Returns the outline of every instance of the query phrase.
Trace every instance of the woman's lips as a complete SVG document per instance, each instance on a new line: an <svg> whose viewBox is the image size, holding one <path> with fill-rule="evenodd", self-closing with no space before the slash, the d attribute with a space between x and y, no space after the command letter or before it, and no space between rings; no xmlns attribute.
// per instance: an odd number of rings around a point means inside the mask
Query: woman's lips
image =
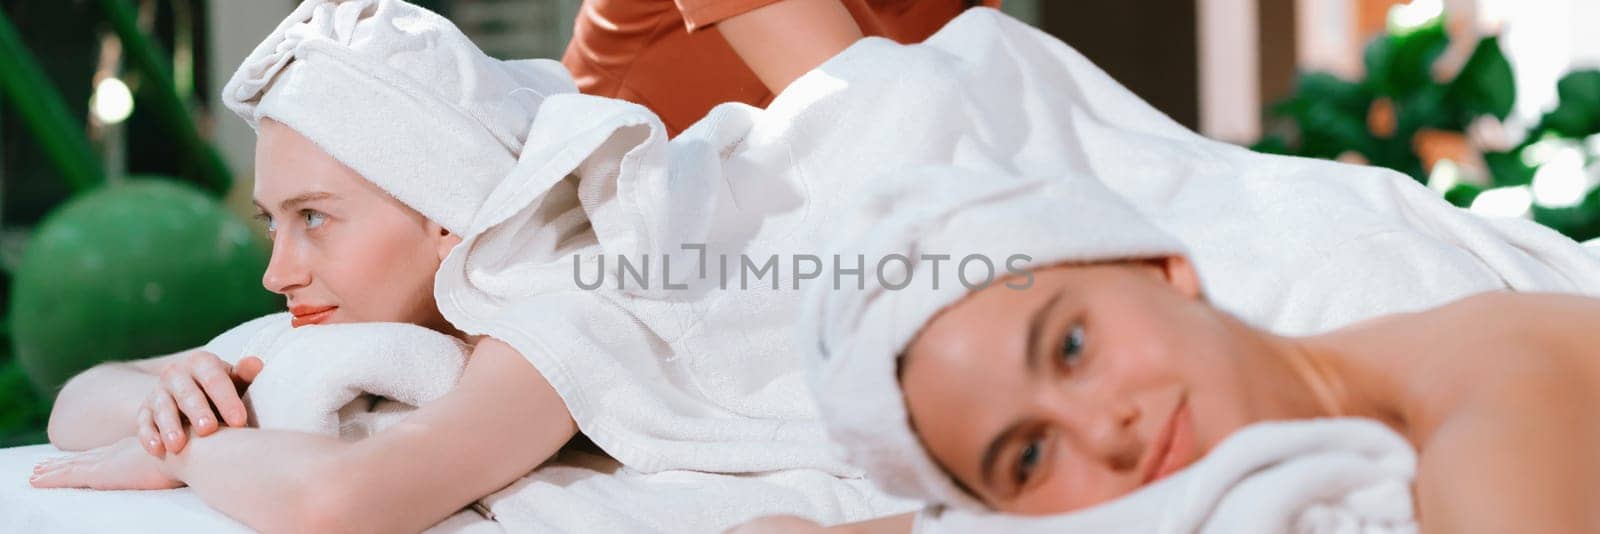
<svg viewBox="0 0 1600 534"><path fill-rule="evenodd" d="M1190 462L1193 448L1193 432L1191 426L1191 419L1185 398L1178 405L1156 443L1157 449L1153 458L1149 461L1143 484L1149 484L1164 478L1184 468Z"/></svg>
<svg viewBox="0 0 1600 534"><path fill-rule="evenodd" d="M290 308L290 311L293 316L291 323L291 327L299 327L309 325L322 323L328 319L337 308L337 306L295 306Z"/></svg>

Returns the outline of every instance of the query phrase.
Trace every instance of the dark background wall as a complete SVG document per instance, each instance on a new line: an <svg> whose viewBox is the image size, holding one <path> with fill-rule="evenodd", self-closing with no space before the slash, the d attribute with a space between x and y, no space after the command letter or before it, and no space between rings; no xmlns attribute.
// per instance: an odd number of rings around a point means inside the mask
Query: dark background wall
<svg viewBox="0 0 1600 534"><path fill-rule="evenodd" d="M1192 0L1047 0L1039 2L1039 26L1075 48L1128 88L1177 121L1193 129L1199 125L1197 22L1196 2Z"/></svg>

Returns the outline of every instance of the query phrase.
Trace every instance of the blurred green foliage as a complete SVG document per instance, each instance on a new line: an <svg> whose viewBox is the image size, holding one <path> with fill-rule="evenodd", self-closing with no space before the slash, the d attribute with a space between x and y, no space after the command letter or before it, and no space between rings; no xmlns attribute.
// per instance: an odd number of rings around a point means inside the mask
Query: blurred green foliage
<svg viewBox="0 0 1600 534"><path fill-rule="evenodd" d="M1348 81L1326 73L1310 72L1299 75L1294 94L1268 108L1268 116L1276 129L1251 147L1262 152L1328 159L1354 153L1371 164L1397 170L1427 184L1429 177L1413 140L1425 130L1465 133L1473 122L1487 116L1502 121L1511 113L1517 96L1512 66L1501 50L1498 36L1482 38L1454 78L1444 82L1433 76L1434 64L1450 43L1443 15L1419 26L1386 33L1374 39L1365 50L1366 80ZM1530 185L1542 164L1532 152L1538 143L1552 139L1572 140L1574 145L1600 132L1600 70L1568 73L1558 84L1559 105L1542 118L1521 143L1504 152L1488 151L1481 155L1489 176L1487 184L1461 183L1446 191L1445 198L1457 206L1468 206L1486 189ZM1555 208L1535 205L1532 212L1533 219L1579 241L1600 237L1600 195L1591 190L1578 205ZM1374 106L1389 106L1393 113L1382 113L1393 121L1382 134L1373 131ZM1600 160L1600 145L1587 143L1585 165Z"/></svg>

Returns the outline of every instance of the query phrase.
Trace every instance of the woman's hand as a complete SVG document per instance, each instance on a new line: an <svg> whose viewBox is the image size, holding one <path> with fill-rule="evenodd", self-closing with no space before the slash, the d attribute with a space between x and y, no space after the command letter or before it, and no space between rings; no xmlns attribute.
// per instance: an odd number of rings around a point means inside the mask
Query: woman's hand
<svg viewBox="0 0 1600 534"><path fill-rule="evenodd" d="M219 430L219 420L235 428L247 425L248 417L241 395L262 369L262 360L254 356L242 358L237 366L231 365L209 352L195 350L163 369L159 377L158 386L144 401L137 414L138 442L150 455L158 457L183 450L188 438L184 420L193 427L196 436L207 436Z"/></svg>
<svg viewBox="0 0 1600 534"><path fill-rule="evenodd" d="M129 437L106 446L58 458L46 460L36 465L29 483L37 488L88 488L100 490L131 490L170 489L184 486L182 482L167 475L164 471L163 461L143 452L134 438Z"/></svg>

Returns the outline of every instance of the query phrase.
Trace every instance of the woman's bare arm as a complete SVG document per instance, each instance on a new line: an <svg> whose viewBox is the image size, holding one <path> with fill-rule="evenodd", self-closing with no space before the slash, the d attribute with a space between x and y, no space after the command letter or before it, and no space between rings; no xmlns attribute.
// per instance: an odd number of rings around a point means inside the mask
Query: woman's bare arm
<svg viewBox="0 0 1600 534"><path fill-rule="evenodd" d="M210 505L252 527L263 531L366 532L420 531L480 498L513 482L545 461L576 433L576 426L562 400L539 372L509 345L487 338L477 344L459 384L449 394L413 412L402 421L362 441L350 443L308 434L251 429L227 429L209 437L195 439L181 454L169 455L165 466L170 475L190 485Z"/></svg>
<svg viewBox="0 0 1600 534"><path fill-rule="evenodd" d="M863 36L861 29L839 0L783 0L724 20L716 26L733 49L772 93L779 93L798 77L841 52Z"/></svg>
<svg viewBox="0 0 1600 534"><path fill-rule="evenodd" d="M165 366L180 360L191 350L168 355L132 361L103 363L76 375L66 383L58 393L47 424L47 434L52 444L63 450L84 450L109 444L122 438L136 435L138 430L135 416L141 405L154 389L158 389L158 377Z"/></svg>

